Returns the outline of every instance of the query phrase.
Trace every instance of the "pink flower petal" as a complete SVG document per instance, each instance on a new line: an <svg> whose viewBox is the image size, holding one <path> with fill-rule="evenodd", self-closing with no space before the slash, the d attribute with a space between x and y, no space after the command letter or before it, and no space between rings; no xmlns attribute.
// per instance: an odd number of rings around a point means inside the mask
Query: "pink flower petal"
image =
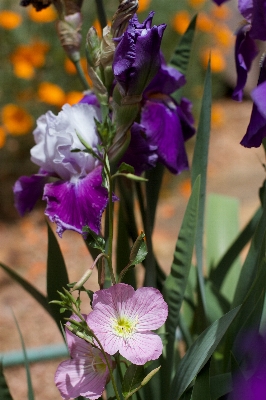
<svg viewBox="0 0 266 400"><path fill-rule="evenodd" d="M123 345L119 350L120 354L130 361L134 364L139 365L143 365L149 361L158 359L162 353L163 348L162 339L156 334L151 332L149 333L136 333L128 339L123 341Z"/></svg>

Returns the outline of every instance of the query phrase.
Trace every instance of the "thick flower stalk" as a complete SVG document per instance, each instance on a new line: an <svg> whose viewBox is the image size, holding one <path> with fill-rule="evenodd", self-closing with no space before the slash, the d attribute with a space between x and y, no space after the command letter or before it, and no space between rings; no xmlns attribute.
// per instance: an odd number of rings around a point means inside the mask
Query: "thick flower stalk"
<svg viewBox="0 0 266 400"><path fill-rule="evenodd" d="M39 173L28 177L22 177L15 183L14 190L16 206L21 215L33 208L38 197L43 193L43 198L47 203L45 213L51 220L57 224L57 232L61 236L65 229L70 229L82 233L83 226L88 225L94 232L99 233L102 214L108 203L108 192L102 185L102 166L98 159L89 153L81 151L86 148L81 144L78 135L87 142L93 151L97 154L100 142L95 123L95 119L100 120L100 114L99 107L94 105L95 96L86 96L87 103L81 103L71 106L66 104L57 116L49 111L37 120L37 127L33 133L36 144L31 151L31 160L40 167ZM56 177L57 181L50 183L46 183L49 176Z"/></svg>
<svg viewBox="0 0 266 400"><path fill-rule="evenodd" d="M168 313L168 307L161 294L157 289L150 287L144 287L140 288L135 291L132 286L121 283L113 286L107 289L101 290L94 293L92 305L93 311L87 316L87 323L98 339L106 353L113 355L117 352L136 365L142 365L149 361L157 359L162 353L163 345L160 337L151 331L160 328L166 320Z"/></svg>
<svg viewBox="0 0 266 400"><path fill-rule="evenodd" d="M104 354L100 350L84 340L78 337L66 329L66 338L71 358L71 359L62 362L58 367L55 376L55 383L63 399L67 400L71 398L76 398L80 396L94 400L99 398L102 394L109 379L109 372ZM109 365L113 367L113 364L110 356L106 355ZM79 318L73 315L70 319L79 321Z"/></svg>

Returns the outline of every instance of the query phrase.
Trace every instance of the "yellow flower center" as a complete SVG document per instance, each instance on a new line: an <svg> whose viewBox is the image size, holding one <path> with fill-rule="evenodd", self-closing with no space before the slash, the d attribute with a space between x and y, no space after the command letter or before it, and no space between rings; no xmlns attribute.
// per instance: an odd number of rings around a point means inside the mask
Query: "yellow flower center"
<svg viewBox="0 0 266 400"><path fill-rule="evenodd" d="M125 317L119 317L118 319L114 320L113 326L113 330L116 335L122 337L126 339L133 335L135 332L136 331L137 319L133 320L131 320Z"/></svg>

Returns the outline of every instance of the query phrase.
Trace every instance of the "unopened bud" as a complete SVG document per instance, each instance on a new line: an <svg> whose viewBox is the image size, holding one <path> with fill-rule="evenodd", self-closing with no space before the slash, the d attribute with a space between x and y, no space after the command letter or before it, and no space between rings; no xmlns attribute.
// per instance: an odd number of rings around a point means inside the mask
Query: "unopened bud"
<svg viewBox="0 0 266 400"><path fill-rule="evenodd" d="M88 32L86 39L86 53L88 64L92 67L96 68L95 67L99 66L100 62L101 43L96 30L94 27L91 27Z"/></svg>
<svg viewBox="0 0 266 400"><path fill-rule="evenodd" d="M119 37L121 36L126 29L128 22L136 12L138 8L138 0L120 0L120 4L116 12L113 17L111 30L114 38Z"/></svg>
<svg viewBox="0 0 266 400"><path fill-rule="evenodd" d="M82 38L81 33L81 26L82 22L80 13L76 13L69 15L65 16L63 20L57 21L57 29L60 41L62 46L71 60L74 62L78 61L80 58L79 49L80 51L81 42Z"/></svg>
<svg viewBox="0 0 266 400"><path fill-rule="evenodd" d="M100 61L104 69L107 67L112 66L114 53L115 49L115 46L111 32L111 28L107 25L103 30L103 36L101 44L101 48Z"/></svg>

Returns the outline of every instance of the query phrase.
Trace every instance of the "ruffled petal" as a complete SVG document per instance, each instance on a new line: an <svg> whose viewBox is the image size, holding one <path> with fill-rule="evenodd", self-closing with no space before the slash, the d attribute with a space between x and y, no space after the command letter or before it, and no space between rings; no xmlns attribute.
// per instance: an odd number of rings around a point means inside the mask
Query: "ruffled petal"
<svg viewBox="0 0 266 400"><path fill-rule="evenodd" d="M130 361L134 364L139 365L143 365L149 361L158 359L162 353L163 347L162 341L160 337L152 332L148 333L136 333L129 338L122 341L122 345L119 350L120 354Z"/></svg>
<svg viewBox="0 0 266 400"><path fill-rule="evenodd" d="M26 212L30 212L34 207L36 203L42 196L45 184L49 175L46 171L40 171L39 173L29 176L21 176L15 183L13 189L15 200L15 206L19 213L23 216Z"/></svg>
<svg viewBox="0 0 266 400"><path fill-rule="evenodd" d="M141 120L141 124L145 127L147 136L149 139L150 143L157 146L158 161L162 162L172 173L179 173L188 168L188 161L184 143L184 139L180 122L176 109L176 106L173 102L173 107L160 102L151 101L147 101L142 109Z"/></svg>
<svg viewBox="0 0 266 400"><path fill-rule="evenodd" d="M67 229L70 229L82 234L82 228L87 225L91 229L98 234L100 230L100 226L102 214L108 203L108 195L107 190L102 186L102 177L101 175L102 167L97 167L83 179L79 179L75 182L68 182L59 181L45 185L43 199L47 201L47 206L45 213L53 223L54 221L57 225L57 232L61 238L63 232Z"/></svg>

